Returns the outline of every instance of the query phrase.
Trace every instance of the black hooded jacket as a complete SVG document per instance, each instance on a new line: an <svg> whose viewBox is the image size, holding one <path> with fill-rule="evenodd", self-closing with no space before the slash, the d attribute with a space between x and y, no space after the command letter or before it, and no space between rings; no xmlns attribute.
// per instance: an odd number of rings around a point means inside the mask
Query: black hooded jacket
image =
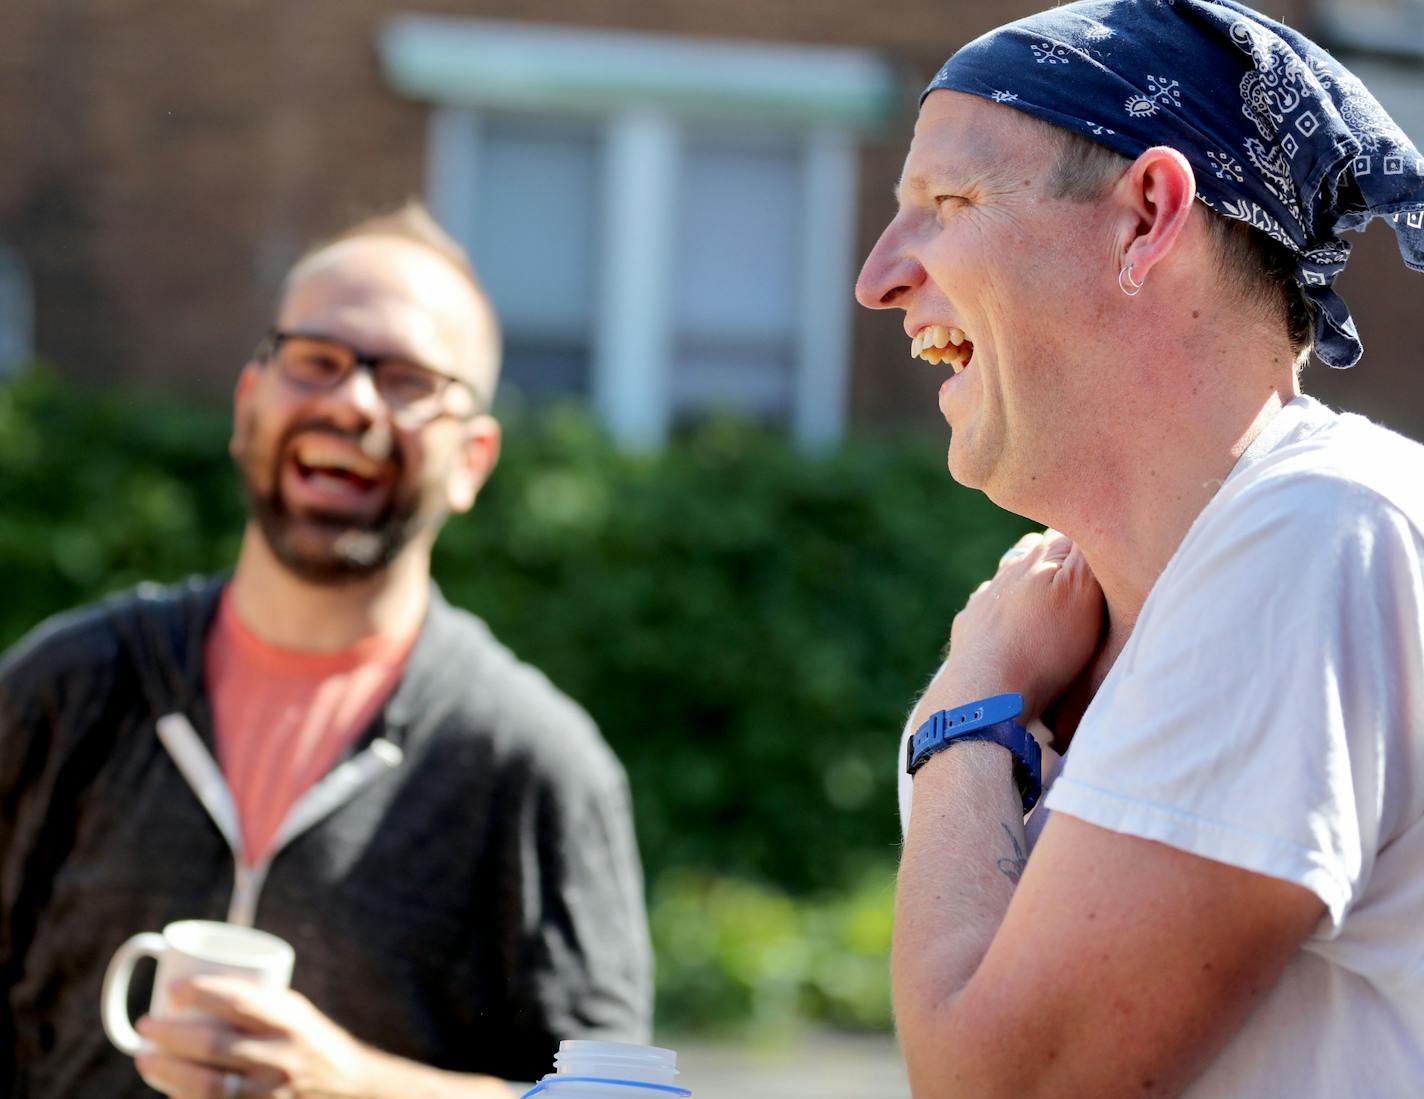
<svg viewBox="0 0 1424 1099"><path fill-rule="evenodd" d="M278 849L260 879L242 887L231 843L183 773L160 724L185 730L191 755L212 757L212 720L203 688L203 647L225 580L207 577L170 588L151 586L45 622L0 660L0 974L6 993L0 1021L0 1095L110 1099L151 1095L128 1059L110 1047L99 1022L99 990L107 960L127 937L185 918L240 919L287 939L297 950L293 986L360 1039L391 1053L442 1068L530 1081L550 1070L558 1039L572 1037L648 1040L651 960L625 774L584 712L496 641L482 622L433 594L429 611L395 695L344 756L348 781L319 817ZM135 1015L148 1007L147 967L140 966L130 999Z"/></svg>

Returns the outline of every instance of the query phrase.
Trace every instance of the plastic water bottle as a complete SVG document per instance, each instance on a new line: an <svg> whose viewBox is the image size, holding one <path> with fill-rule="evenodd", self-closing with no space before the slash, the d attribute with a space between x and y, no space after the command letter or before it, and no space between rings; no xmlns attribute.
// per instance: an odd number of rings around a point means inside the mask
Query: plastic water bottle
<svg viewBox="0 0 1424 1099"><path fill-rule="evenodd" d="M691 1096L691 1091L673 1084L678 1072L676 1051L656 1047L603 1041L566 1040L561 1042L555 1058L555 1072L544 1076L523 1098L540 1096L544 1099L666 1099Z"/></svg>

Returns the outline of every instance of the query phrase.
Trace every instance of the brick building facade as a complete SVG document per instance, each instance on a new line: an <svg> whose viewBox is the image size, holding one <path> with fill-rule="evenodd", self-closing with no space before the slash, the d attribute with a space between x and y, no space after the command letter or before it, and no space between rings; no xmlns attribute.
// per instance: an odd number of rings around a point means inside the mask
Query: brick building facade
<svg viewBox="0 0 1424 1099"><path fill-rule="evenodd" d="M33 285L35 345L42 356L78 378L224 392L266 324L281 274L304 246L359 215L431 187L434 104L396 89L388 52L389 22L412 8L389 0L8 0L0 33L0 241L24 262ZM875 58L893 83L898 109L853 133L857 182L844 288L893 207L890 195L908 141L915 92L953 48L999 22L1036 10L1042 0L921 0L762 2L747 0L597 0L421 0L422 15L509 21L534 27L664 34L727 45L806 44ZM1386 228L1377 224L1361 241L1341 288L1354 307L1368 350L1362 369L1337 378L1316 364L1307 375L1307 389L1424 437L1424 403L1414 333L1424 280L1406 276ZM849 429L942 428L933 403L939 377L908 357L898 318L847 309L846 375L837 381ZM796 182L795 165L739 147L733 160L707 161ZM1279 0L1262 8L1309 27L1310 0ZM768 329L767 347L792 337ZM1417 59L1400 80L1419 82Z"/></svg>

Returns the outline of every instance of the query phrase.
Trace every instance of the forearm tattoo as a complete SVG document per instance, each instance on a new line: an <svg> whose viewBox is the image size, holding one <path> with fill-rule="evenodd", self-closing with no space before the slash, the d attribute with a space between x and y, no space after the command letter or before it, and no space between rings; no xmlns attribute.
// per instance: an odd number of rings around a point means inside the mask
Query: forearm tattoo
<svg viewBox="0 0 1424 1099"><path fill-rule="evenodd" d="M1015 834L1008 825L1001 822L1001 826L1004 830L1012 846L1013 856L999 858L996 863L998 870L1014 884L1018 883L1026 866L1026 855Z"/></svg>

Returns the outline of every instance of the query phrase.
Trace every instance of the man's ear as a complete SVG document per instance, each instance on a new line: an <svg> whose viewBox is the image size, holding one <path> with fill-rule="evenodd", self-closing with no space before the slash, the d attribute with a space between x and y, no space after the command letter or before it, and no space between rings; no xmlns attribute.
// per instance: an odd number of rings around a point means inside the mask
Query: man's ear
<svg viewBox="0 0 1424 1099"><path fill-rule="evenodd" d="M1117 185L1124 212L1118 255L1121 266L1131 265L1134 281L1144 282L1152 268L1175 249L1192 211L1196 196L1195 175L1190 163L1177 149L1158 145L1143 152Z"/></svg>
<svg viewBox="0 0 1424 1099"><path fill-rule="evenodd" d="M497 463L501 449L502 435L500 424L491 415L481 414L467 422L453 471L447 486L447 504L452 514L462 514L472 507L480 490Z"/></svg>
<svg viewBox="0 0 1424 1099"><path fill-rule="evenodd" d="M242 369L235 384L233 406L233 428L229 446L230 455L237 459L245 448L250 433L251 415L249 409L252 399L252 392L261 375L261 366L254 361L249 361Z"/></svg>

